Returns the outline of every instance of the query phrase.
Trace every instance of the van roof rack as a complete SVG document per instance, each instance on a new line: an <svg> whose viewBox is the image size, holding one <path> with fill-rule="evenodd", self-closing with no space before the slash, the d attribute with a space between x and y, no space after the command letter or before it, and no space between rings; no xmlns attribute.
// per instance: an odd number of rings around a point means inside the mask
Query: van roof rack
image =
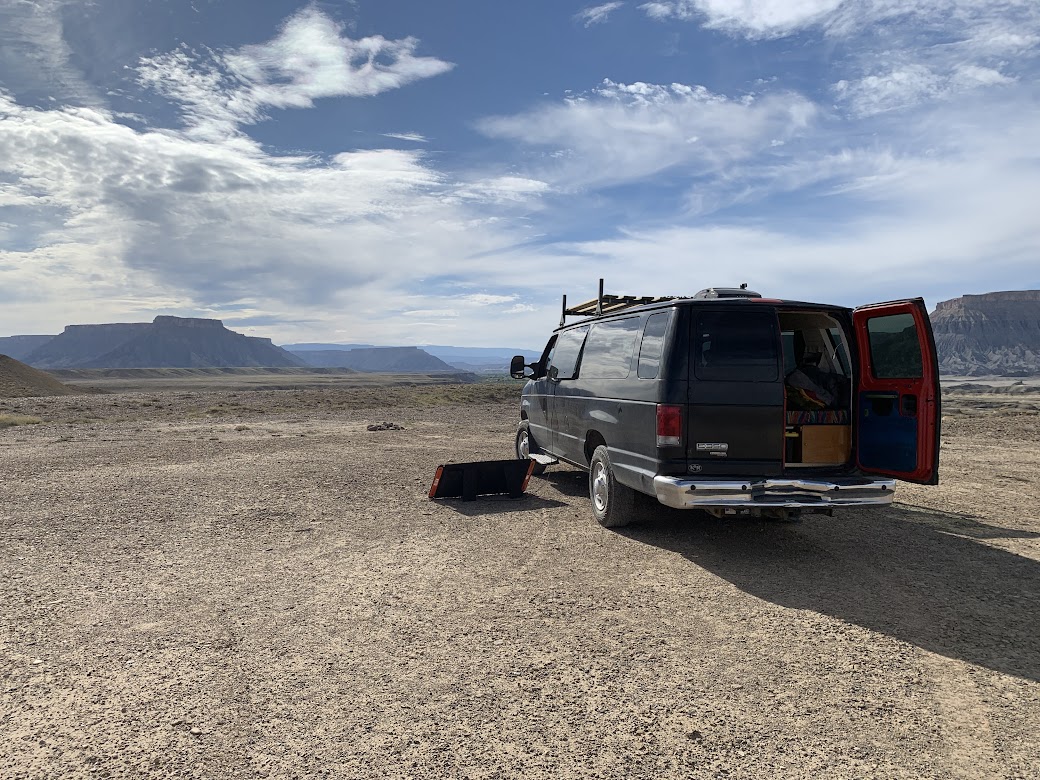
<svg viewBox="0 0 1040 780"><path fill-rule="evenodd" d="M604 294L604 281L601 277L599 281L599 292L597 298L585 302L571 308L567 308L567 296L563 295L560 327L565 326L566 316L600 317L633 307L679 299L684 296L664 296L658 297L648 296L608 295ZM747 283L742 283L739 288L721 287L712 287L701 290L691 297L694 299L744 298L742 299L763 298L760 293L748 289Z"/></svg>
<svg viewBox="0 0 1040 780"><path fill-rule="evenodd" d="M654 303L663 302L675 299L675 296L656 297L652 296L605 295L604 291L604 281L601 277L599 281L599 293L597 298L585 302L571 308L567 308L567 296L563 294L562 310L560 326L564 325L567 316L599 317L621 311L628 308Z"/></svg>

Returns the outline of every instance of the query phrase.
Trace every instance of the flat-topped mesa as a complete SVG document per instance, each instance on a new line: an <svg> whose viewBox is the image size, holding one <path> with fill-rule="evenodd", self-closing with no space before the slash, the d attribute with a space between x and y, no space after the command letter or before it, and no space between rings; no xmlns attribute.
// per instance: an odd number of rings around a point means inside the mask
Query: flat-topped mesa
<svg viewBox="0 0 1040 780"><path fill-rule="evenodd" d="M1040 303L1040 290L1018 290L965 295L961 297L939 302L936 306L935 313L968 309L983 311L990 311L1009 312L1020 309L1027 314L1035 312L1037 307Z"/></svg>
<svg viewBox="0 0 1040 780"><path fill-rule="evenodd" d="M145 323L111 323L66 325L63 330L63 333L73 334L96 333L130 333L144 330L151 327L152 323L143 322Z"/></svg>
<svg viewBox="0 0 1040 780"><path fill-rule="evenodd" d="M963 375L996 375L1019 376L1040 374L1040 290L1020 290L968 295L938 303L931 317L942 372Z"/></svg>
<svg viewBox="0 0 1040 780"><path fill-rule="evenodd" d="M217 319L193 318L188 318L166 315L160 315L155 317L152 324L159 326L169 326L193 328L210 328L223 329L224 325L222 321Z"/></svg>
<svg viewBox="0 0 1040 780"><path fill-rule="evenodd" d="M193 368L216 367L291 367L304 365L303 361L274 345L270 339L250 337L227 329L221 320L160 315L148 323L122 323L68 326L63 333L47 342L27 356L26 361L36 367L52 369L77 368Z"/></svg>

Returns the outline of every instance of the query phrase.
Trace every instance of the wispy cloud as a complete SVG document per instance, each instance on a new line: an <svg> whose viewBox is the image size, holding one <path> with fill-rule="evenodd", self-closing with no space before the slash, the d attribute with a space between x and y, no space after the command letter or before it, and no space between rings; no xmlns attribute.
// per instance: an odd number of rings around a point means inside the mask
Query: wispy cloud
<svg viewBox="0 0 1040 780"><path fill-rule="evenodd" d="M277 316L287 324L278 331L350 328L359 339L415 340L404 323L423 317L442 322L459 320L447 333L474 334L478 310L515 302L515 295L494 292L503 276L485 257L524 240L525 226L495 217L487 200L472 204L448 197L459 185L433 169L419 152L385 149L339 153L324 163L311 158L271 154L237 140L203 141L187 133L131 129L103 110L79 108L44 110L23 106L0 94L0 171L12 227L0 228L0 286L18 301L2 311L6 324L54 322L54 302L60 299L62 324L143 311L233 313ZM417 281L417 274L441 274L447 269L478 289L471 293ZM549 268L517 261L541 278ZM418 306L412 290L423 290Z"/></svg>
<svg viewBox="0 0 1040 780"><path fill-rule="evenodd" d="M652 19L686 21L750 40L788 36L814 27L843 48L843 56L834 63L846 76L835 81L834 93L842 105L858 116L910 108L925 102L947 99L971 90L1004 85L1033 72L1040 35L1040 3L1015 0L907 0L895 3L888 0L799 0L662 0L638 6Z"/></svg>
<svg viewBox="0 0 1040 780"><path fill-rule="evenodd" d="M377 35L355 40L344 35L342 27L314 6L308 6L287 20L278 36L265 43L248 45L232 51L197 50L185 47L170 53L142 59L138 66L138 83L180 104L187 127L202 138L225 137L242 125L253 124L265 118L267 109L310 108L317 99L335 97L369 97L447 72L454 66L438 58L417 56L418 40L411 37L393 41Z"/></svg>
<svg viewBox="0 0 1040 780"><path fill-rule="evenodd" d="M604 3L600 5L587 7L581 10L575 15L575 19L583 23L586 28L592 25L605 22L612 13L625 4L619 1Z"/></svg>
<svg viewBox="0 0 1040 780"><path fill-rule="evenodd" d="M648 2L639 6L649 17L660 20L675 19L684 21L697 20L710 27L739 33L752 37L771 37L783 35L807 25L816 23L841 6L842 0L661 0L654 2Z"/></svg>
<svg viewBox="0 0 1040 780"><path fill-rule="evenodd" d="M451 197L467 200L501 204L518 204L529 203L533 200L549 193L552 189L549 184L541 180L522 176L509 175L498 176L461 183L457 187Z"/></svg>
<svg viewBox="0 0 1040 780"><path fill-rule="evenodd" d="M382 133L381 135L385 137L419 143L427 143L428 139L423 135L416 133Z"/></svg>
<svg viewBox="0 0 1040 780"><path fill-rule="evenodd" d="M513 295L490 294L484 293L478 293L461 296L463 301L479 306L489 306L501 304L510 303L516 300L517 296Z"/></svg>
<svg viewBox="0 0 1040 780"><path fill-rule="evenodd" d="M101 101L96 89L87 82L82 72L72 61L72 52L63 35L63 17L70 7L75 8L69 0L11 0L0 4L0 85L14 92L34 92L48 96L61 103L69 102L80 105L99 105Z"/></svg>
<svg viewBox="0 0 1040 780"><path fill-rule="evenodd" d="M554 182L558 187L604 186L639 179L678 167L689 173L715 172L738 160L742 160L804 130L812 123L818 109L804 97L790 93L732 98L710 92L705 87L680 84L661 85L641 83L625 84L606 80L595 90L519 114L483 120L479 128L488 135L551 149L554 155L538 170L539 178Z"/></svg>
<svg viewBox="0 0 1040 780"><path fill-rule="evenodd" d="M852 81L840 80L833 86L834 93L855 115L866 116L915 106L923 102L951 98L970 90L1012 84L1016 79L1006 75L993 68L960 64L947 72L935 71L923 64L908 63L884 73L868 75Z"/></svg>

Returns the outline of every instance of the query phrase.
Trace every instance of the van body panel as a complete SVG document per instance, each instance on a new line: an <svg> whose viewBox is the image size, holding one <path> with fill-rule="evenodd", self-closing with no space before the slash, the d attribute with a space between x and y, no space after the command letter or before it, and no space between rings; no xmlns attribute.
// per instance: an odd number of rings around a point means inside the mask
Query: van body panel
<svg viewBox="0 0 1040 780"><path fill-rule="evenodd" d="M746 304L740 307L700 305L690 318L689 347L688 421L686 427L686 452L689 472L701 475L746 475L777 476L783 472L784 432L784 395L780 341L775 308L760 304L749 312ZM764 334L750 345L738 338L731 345L719 344L733 327L751 321ZM717 369L707 365L720 357L708 357L721 349L725 361L729 353L738 357L747 350L758 355L747 367L736 365L733 371L724 361Z"/></svg>

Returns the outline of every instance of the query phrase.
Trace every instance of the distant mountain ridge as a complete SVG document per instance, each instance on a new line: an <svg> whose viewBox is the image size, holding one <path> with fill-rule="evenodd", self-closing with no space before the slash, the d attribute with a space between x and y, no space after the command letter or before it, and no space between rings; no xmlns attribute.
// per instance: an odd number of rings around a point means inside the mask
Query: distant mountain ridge
<svg viewBox="0 0 1040 780"><path fill-rule="evenodd" d="M291 353L311 366L323 368L343 367L365 372L410 373L424 373L456 370L453 366L416 347L372 347L347 350L302 350Z"/></svg>
<svg viewBox="0 0 1040 780"><path fill-rule="evenodd" d="M16 335L7 337L0 337L0 353L8 356L16 360L21 361L33 351L53 339L55 335Z"/></svg>
<svg viewBox="0 0 1040 780"><path fill-rule="evenodd" d="M46 369L97 368L193 368L216 367L277 367L302 366L307 364L273 344L270 339L246 336L227 329L220 320L158 316L150 323L116 323L93 325L69 325L64 331L29 353L23 361L35 367Z"/></svg>
<svg viewBox="0 0 1040 780"><path fill-rule="evenodd" d="M1009 376L1023 376L1040 375L1040 290L1021 290L968 295L938 303L931 317L941 373L974 376L990 375Z"/></svg>
<svg viewBox="0 0 1040 780"><path fill-rule="evenodd" d="M442 345L419 345L419 349L447 364L451 368L474 372L484 372L505 373L513 356L519 354L523 354L529 363L535 360L541 355L541 349L498 347L462 347ZM306 361L314 352L328 352L357 351L361 349L390 349L390 347L377 347L367 344L300 343L281 346ZM337 355L335 359L342 360L342 356Z"/></svg>

